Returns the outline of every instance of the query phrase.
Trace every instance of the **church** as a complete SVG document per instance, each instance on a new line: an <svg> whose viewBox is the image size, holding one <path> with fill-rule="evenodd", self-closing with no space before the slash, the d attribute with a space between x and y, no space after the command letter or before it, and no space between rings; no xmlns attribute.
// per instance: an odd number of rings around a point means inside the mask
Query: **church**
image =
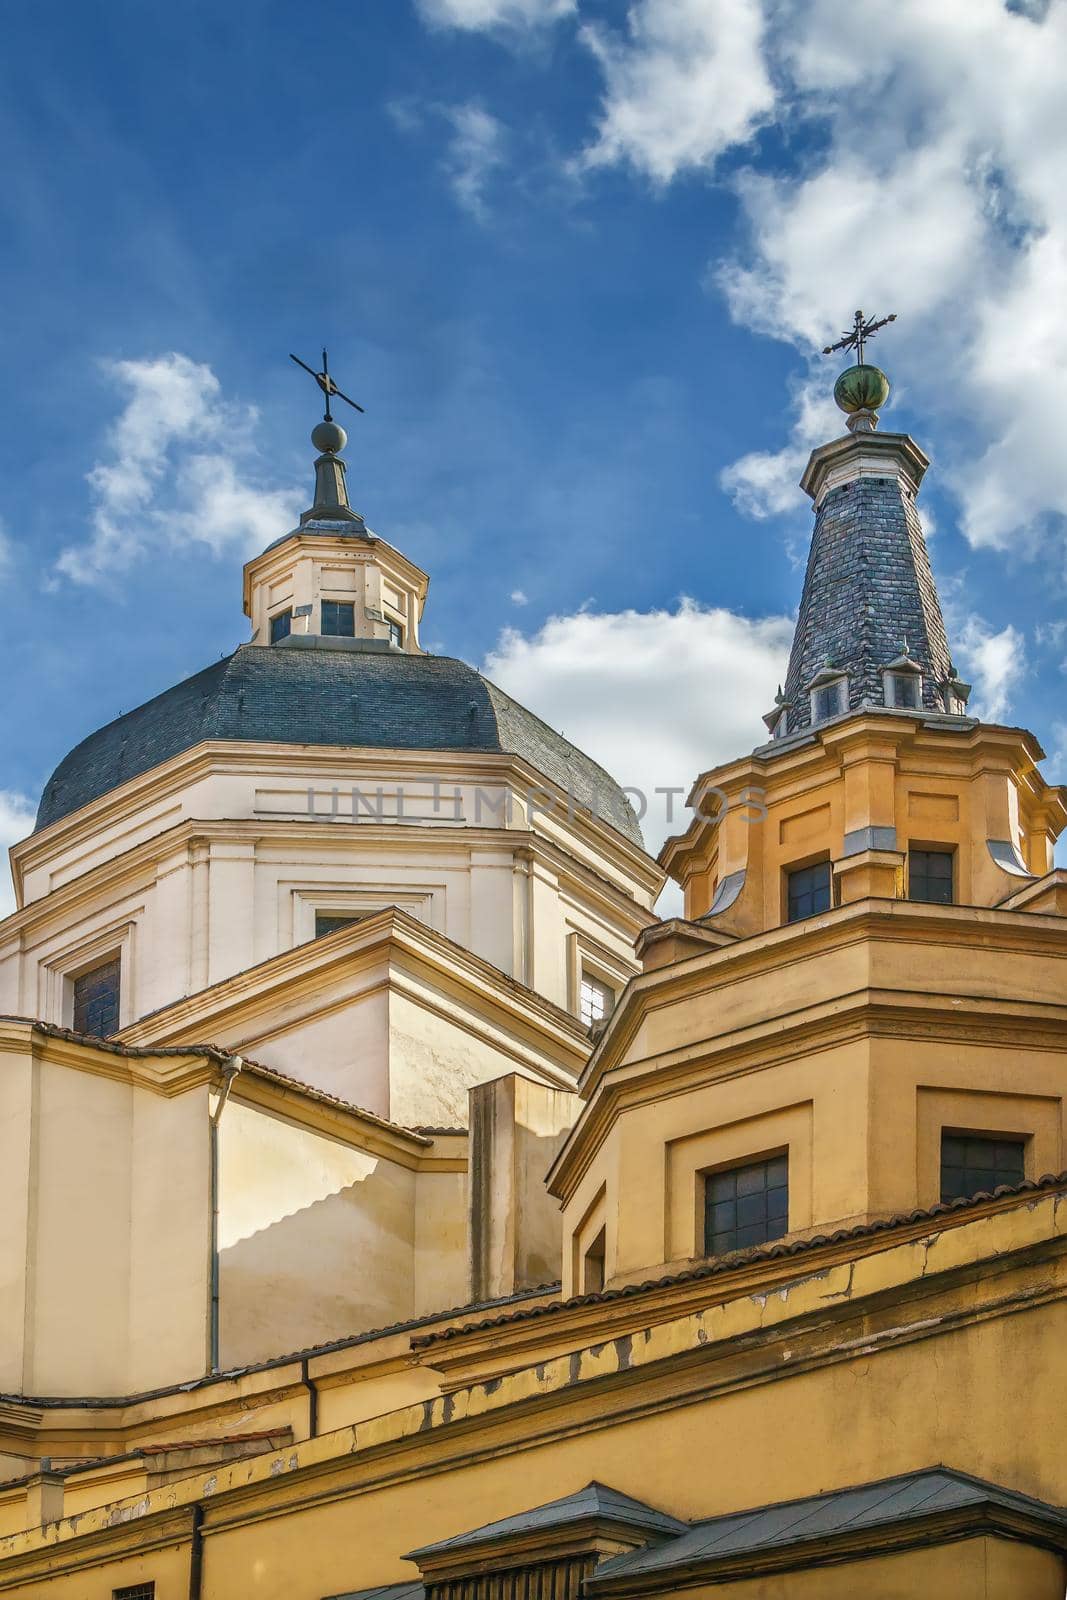
<svg viewBox="0 0 1067 1600"><path fill-rule="evenodd" d="M419 638L430 579L352 508L325 360L311 509L243 568L248 644L84 738L45 784L33 833L10 852L18 907L0 926L0 1596L26 1600L625 1600L684 1592L729 1600L889 1600L943 1594L979 1600L1062 1600L1067 1583L1067 1470L1055 1405L1067 1376L1067 873L1053 865L1067 792L1045 780L1034 734L977 720L952 655L916 503L930 461L913 438L878 426L889 380L866 360L860 317L855 361L836 382L845 431L813 450L801 482L815 516L789 667L749 751L693 779L691 824L652 859L625 790L594 761L462 661L425 652ZM682 888L685 914L658 919L654 907L668 877Z"/></svg>

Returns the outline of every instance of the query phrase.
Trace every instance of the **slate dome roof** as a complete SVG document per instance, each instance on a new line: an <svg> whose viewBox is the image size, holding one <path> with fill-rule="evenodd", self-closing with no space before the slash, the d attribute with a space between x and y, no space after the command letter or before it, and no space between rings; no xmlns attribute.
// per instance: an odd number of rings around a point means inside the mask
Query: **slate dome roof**
<svg viewBox="0 0 1067 1600"><path fill-rule="evenodd" d="M634 843L643 846L638 820L622 788L596 763L464 662L446 657L360 648L295 647L296 640L266 647L247 645L89 735L60 762L44 789L34 829L38 832L137 776L204 741L242 741L418 750L507 752L519 756Z"/></svg>

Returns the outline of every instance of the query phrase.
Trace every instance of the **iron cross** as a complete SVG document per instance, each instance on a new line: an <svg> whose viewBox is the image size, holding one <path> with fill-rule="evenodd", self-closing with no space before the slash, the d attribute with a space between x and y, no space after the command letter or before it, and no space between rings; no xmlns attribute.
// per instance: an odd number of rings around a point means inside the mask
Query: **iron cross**
<svg viewBox="0 0 1067 1600"><path fill-rule="evenodd" d="M845 332L840 340L824 348L823 354L830 354L840 350L856 349L859 364L864 364L866 341L882 328L896 320L896 314L892 314L879 320L873 318L865 319L862 310L856 310L852 329Z"/></svg>
<svg viewBox="0 0 1067 1600"><path fill-rule="evenodd" d="M364 408L340 390L329 373L327 352L325 347L322 352L322 372L317 372L295 355L290 353L290 359L313 377L325 396L325 410L324 419L328 422L333 420L330 405L331 396L335 395L363 414Z"/></svg>

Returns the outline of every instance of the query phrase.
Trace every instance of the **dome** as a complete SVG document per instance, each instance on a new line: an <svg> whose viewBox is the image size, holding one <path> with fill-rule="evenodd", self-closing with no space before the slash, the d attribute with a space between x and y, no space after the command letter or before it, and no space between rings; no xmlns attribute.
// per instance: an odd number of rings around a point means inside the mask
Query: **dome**
<svg viewBox="0 0 1067 1600"><path fill-rule="evenodd" d="M465 663L452 658L370 648L325 648L317 641L294 640L270 649L247 645L90 735L62 760L44 788L34 831L42 830L150 769L205 741L256 741L287 744L418 750L507 752L523 759L638 846L644 845L636 816L623 790L600 766Z"/></svg>

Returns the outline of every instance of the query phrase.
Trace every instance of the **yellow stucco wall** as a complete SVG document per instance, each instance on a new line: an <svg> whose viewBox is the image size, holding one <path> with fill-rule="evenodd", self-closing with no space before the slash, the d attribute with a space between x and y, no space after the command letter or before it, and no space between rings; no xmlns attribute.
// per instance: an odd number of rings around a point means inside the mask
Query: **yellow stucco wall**
<svg viewBox="0 0 1067 1600"><path fill-rule="evenodd" d="M220 1364L223 1368L266 1359L368 1327L379 1326L412 1316L414 1305L415 1172L272 1114L231 1101L220 1120L220 1205L219 1220Z"/></svg>
<svg viewBox="0 0 1067 1600"><path fill-rule="evenodd" d="M169 1099L120 1075L100 1077L75 1065L77 1049L38 1050L26 1030L0 1056L0 1120L5 1146L0 1162L6 1194L0 1210L0 1295L8 1321L0 1351L0 1382L5 1390L42 1395L135 1392L202 1368L207 1344L209 1246L207 1088L203 1083Z"/></svg>

